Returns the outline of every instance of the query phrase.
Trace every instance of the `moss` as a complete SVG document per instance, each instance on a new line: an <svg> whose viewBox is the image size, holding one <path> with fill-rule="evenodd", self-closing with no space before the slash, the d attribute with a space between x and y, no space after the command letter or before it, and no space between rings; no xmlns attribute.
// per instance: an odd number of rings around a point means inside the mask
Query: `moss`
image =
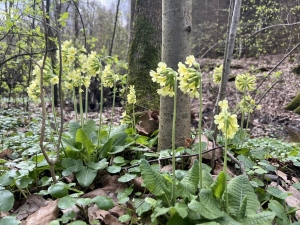
<svg viewBox="0 0 300 225"><path fill-rule="evenodd" d="M161 38L157 36L157 30L151 22L147 15L139 15L136 19L134 25L134 32L130 47L129 58L128 85L134 85L136 90L137 100L137 105L142 107L136 110L155 109L159 109L159 96L156 91L159 86L153 82L149 74L150 70L155 70L160 59L161 55Z"/></svg>
<svg viewBox="0 0 300 225"><path fill-rule="evenodd" d="M284 108L284 109L293 111L294 109L296 113L296 110L299 111L298 115L299 113L300 115L300 109L298 109L300 105L300 93L298 93L296 97L292 99L292 101L285 107Z"/></svg>

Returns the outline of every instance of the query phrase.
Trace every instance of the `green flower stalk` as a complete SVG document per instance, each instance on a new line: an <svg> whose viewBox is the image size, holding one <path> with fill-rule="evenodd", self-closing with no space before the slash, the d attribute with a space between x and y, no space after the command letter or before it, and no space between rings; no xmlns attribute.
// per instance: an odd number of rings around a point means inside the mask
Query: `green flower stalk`
<svg viewBox="0 0 300 225"><path fill-rule="evenodd" d="M179 79L180 83L179 87L180 89L183 93L187 93L191 98L198 98L199 100L199 118L198 131L199 143L198 147L199 159L199 195L202 188L202 151L203 153L202 144L202 77L199 64L196 62L194 56L190 56L186 57L185 65L179 61L178 65ZM190 67L186 67L187 64Z"/></svg>
<svg viewBox="0 0 300 225"><path fill-rule="evenodd" d="M177 83L177 79L178 73L176 72L172 69L168 67L165 63L161 62L160 62L156 71L151 70L150 73L150 77L151 75L153 81L159 83L161 88L157 90L157 93L162 96L165 96L174 97L173 119L172 126L172 175L175 176L176 163L175 156L175 136L176 114L176 105ZM175 206L176 198L175 186L175 182L173 179L172 186L172 202Z"/></svg>
<svg viewBox="0 0 300 225"><path fill-rule="evenodd" d="M214 118L214 123L218 125L218 129L222 131L225 137L225 144L224 161L224 165L223 169L225 177L225 192L226 208L227 213L228 211L228 201L227 180L227 157L228 143L228 139L233 139L238 130L239 125L238 125L237 121L237 117L235 114L231 114L228 110L229 109L228 102L226 99L218 103L220 107L221 111L220 114L216 115Z"/></svg>
<svg viewBox="0 0 300 225"><path fill-rule="evenodd" d="M132 116L133 120L132 127L134 130L135 126L135 107L136 99L136 95L134 87L134 85L130 85L129 90L129 94L127 96L127 100L129 104L132 104Z"/></svg>

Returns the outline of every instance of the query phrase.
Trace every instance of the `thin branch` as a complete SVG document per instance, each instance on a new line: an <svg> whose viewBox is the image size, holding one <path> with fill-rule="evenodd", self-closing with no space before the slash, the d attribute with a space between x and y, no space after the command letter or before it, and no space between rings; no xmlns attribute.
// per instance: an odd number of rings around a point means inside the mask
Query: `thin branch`
<svg viewBox="0 0 300 225"><path fill-rule="evenodd" d="M254 32L255 33L250 34L248 38L253 36L267 29L268 29L281 26L290 26L300 24L300 22L294 22L296 23L282 24L277 24L266 27L263 28L259 30Z"/></svg>

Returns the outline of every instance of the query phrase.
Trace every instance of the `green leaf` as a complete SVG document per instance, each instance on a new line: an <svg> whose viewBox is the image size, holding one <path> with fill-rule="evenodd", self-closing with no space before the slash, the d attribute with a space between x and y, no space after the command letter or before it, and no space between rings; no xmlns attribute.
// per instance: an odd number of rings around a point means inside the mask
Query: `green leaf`
<svg viewBox="0 0 300 225"><path fill-rule="evenodd" d="M91 139L95 136L95 132L97 128L96 124L94 120L88 120L83 126L83 131L88 135L89 139L90 139L93 140Z"/></svg>
<svg viewBox="0 0 300 225"><path fill-rule="evenodd" d="M168 213L170 209L171 208L164 208L156 207L151 215L151 220L152 222L155 221L156 218L162 215L164 215Z"/></svg>
<svg viewBox="0 0 300 225"><path fill-rule="evenodd" d="M58 203L58 207L61 209L67 209L73 207L76 203L76 199L72 197L68 196L64 196L66 197L61 198Z"/></svg>
<svg viewBox="0 0 300 225"><path fill-rule="evenodd" d="M208 219L216 219L223 216L224 214L224 212L220 210L220 206L216 200L211 190L203 189L202 189L200 193L200 197L201 201L199 202L195 200L192 200L188 205L189 208L194 211L198 213L204 217Z"/></svg>
<svg viewBox="0 0 300 225"><path fill-rule="evenodd" d="M81 159L76 160L71 158L66 158L62 160L62 166L72 172L75 173L79 172L82 168L83 167L83 163Z"/></svg>
<svg viewBox="0 0 300 225"><path fill-rule="evenodd" d="M144 212L148 212L152 207L153 206L149 203L144 200L146 199L142 199L136 198L135 199L133 203L134 208L135 206L135 212L139 215L137 216L141 216Z"/></svg>
<svg viewBox="0 0 300 225"><path fill-rule="evenodd" d="M264 212L247 215L248 216L244 219L240 221L243 225L268 225L272 224L272 222L275 216L275 213L273 212L264 211Z"/></svg>
<svg viewBox="0 0 300 225"><path fill-rule="evenodd" d="M91 161L87 162L87 167L91 168L92 169L99 170L103 169L107 167L108 163L106 160L107 159L103 159L97 163L95 163Z"/></svg>
<svg viewBox="0 0 300 225"><path fill-rule="evenodd" d="M226 177L224 171L221 171L218 176L214 182L211 186L211 188L215 197L219 199L221 198L223 193L224 193L225 189L226 181Z"/></svg>
<svg viewBox="0 0 300 225"><path fill-rule="evenodd" d="M179 215L183 218L187 217L188 213L188 208L186 204L181 202L177 202L174 207L171 208L174 208Z"/></svg>
<svg viewBox="0 0 300 225"><path fill-rule="evenodd" d="M191 193L187 187L188 186L183 186L185 185L181 182L177 180L173 179L172 183L173 182L177 183L175 185L175 189L176 197L182 197L183 199L186 198L190 200L194 199L197 197Z"/></svg>
<svg viewBox="0 0 300 225"><path fill-rule="evenodd" d="M122 167L120 166L112 165L114 166L109 166L107 167L107 171L111 173L117 173L121 171Z"/></svg>
<svg viewBox="0 0 300 225"><path fill-rule="evenodd" d="M83 187L88 187L94 180L97 174L97 170L91 169L92 168L82 167L81 172L80 170L77 174L76 172L76 178L79 184Z"/></svg>
<svg viewBox="0 0 300 225"><path fill-rule="evenodd" d="M214 181L211 175L207 170L203 170L202 173L202 187L208 189L209 189L211 185L212 185Z"/></svg>
<svg viewBox="0 0 300 225"><path fill-rule="evenodd" d="M83 221L78 220L70 223L67 224L70 225L87 225L87 223Z"/></svg>
<svg viewBox="0 0 300 225"><path fill-rule="evenodd" d="M245 218L246 214L247 200L247 196L244 196L242 203L240 207L239 212L237 218L243 218L241 219Z"/></svg>
<svg viewBox="0 0 300 225"><path fill-rule="evenodd" d="M60 224L59 220L55 220L51 221L48 225L60 225ZM66 221L67 222L70 220Z"/></svg>
<svg viewBox="0 0 300 225"><path fill-rule="evenodd" d="M109 153L112 149L114 139L113 138L109 138L108 140L103 146L100 153L100 158L107 158L109 156L108 151Z"/></svg>
<svg viewBox="0 0 300 225"><path fill-rule="evenodd" d="M147 189L153 194L157 196L165 195L166 193L170 192L165 183L164 177L159 173L152 169L149 163L144 159L142 159L140 165L141 172L143 180L144 183Z"/></svg>
<svg viewBox="0 0 300 225"><path fill-rule="evenodd" d="M245 196L247 196L246 216L250 214L255 214L259 208L260 204L254 191L247 177L243 175L241 175L234 178L229 182L227 187L228 193L228 199L229 211L231 215L238 216L238 214L239 210Z"/></svg>
<svg viewBox="0 0 300 225"><path fill-rule="evenodd" d="M99 195L92 199L92 203L93 202L97 205L99 209L108 210L110 210L114 205L112 200L106 196L103 196Z"/></svg>
<svg viewBox="0 0 300 225"><path fill-rule="evenodd" d="M125 163L124 157L120 156L118 156L114 158L113 161L113 162L117 164L121 164Z"/></svg>
<svg viewBox="0 0 300 225"><path fill-rule="evenodd" d="M191 224L189 220L187 219L182 218L179 214L175 213L168 221L166 224L167 225L189 225Z"/></svg>
<svg viewBox="0 0 300 225"><path fill-rule="evenodd" d="M127 214L123 214L125 215L120 216L118 220L122 223L126 223L125 222L130 220L131 216Z"/></svg>
<svg viewBox="0 0 300 225"><path fill-rule="evenodd" d="M68 188L67 190L68 186L66 184L62 183L58 183L51 185L48 189L49 194L54 197L57 198L61 198L67 195L68 195Z"/></svg>
<svg viewBox="0 0 300 225"><path fill-rule="evenodd" d="M283 200L288 197L288 194L287 193L282 191L277 188L273 187L268 187L267 190L267 192L274 196L275 197L280 199L284 199Z"/></svg>
<svg viewBox="0 0 300 225"><path fill-rule="evenodd" d="M194 160L193 166L189 169L187 173L181 181L181 184L185 186L189 191L190 193L194 194L196 193L199 181L199 164L198 160Z"/></svg>
<svg viewBox="0 0 300 225"><path fill-rule="evenodd" d="M14 204L14 195L9 191L5 190L1 190L0 193L1 198L0 199L0 211L3 212L7 212L12 209L12 208Z"/></svg>
<svg viewBox="0 0 300 225"><path fill-rule="evenodd" d="M137 175L133 174L125 173L127 174L125 174L118 179L118 181L123 183L128 182L137 177Z"/></svg>
<svg viewBox="0 0 300 225"><path fill-rule="evenodd" d="M198 225L220 225L220 223L214 222L205 222L200 224L195 224Z"/></svg>
<svg viewBox="0 0 300 225"><path fill-rule="evenodd" d="M6 172L0 176L0 185L5 187L6 186L10 185L14 182L14 178L12 177L11 177L9 172Z"/></svg>
<svg viewBox="0 0 300 225"><path fill-rule="evenodd" d="M218 222L222 225L245 225L235 220L227 214L223 214L225 215L223 217L218 219L217 222Z"/></svg>
<svg viewBox="0 0 300 225"><path fill-rule="evenodd" d="M81 127L78 122L72 121L69 123L69 132L72 137L73 138L75 139L76 134L77 130Z"/></svg>
<svg viewBox="0 0 300 225"><path fill-rule="evenodd" d="M17 225L21 223L21 222L22 221L16 220L16 216L6 216L1 219L0 220L0 225Z"/></svg>
<svg viewBox="0 0 300 225"><path fill-rule="evenodd" d="M28 187L28 185L32 183L32 179L28 177L22 177L16 180L16 184L17 184L19 188L23 189Z"/></svg>
<svg viewBox="0 0 300 225"><path fill-rule="evenodd" d="M284 208L278 201L274 200L270 200L269 205L268 203L268 208L272 210L274 213L275 211L276 216L281 219L282 219L284 224L288 224L288 218Z"/></svg>
<svg viewBox="0 0 300 225"><path fill-rule="evenodd" d="M78 198L77 200L77 204L85 206L90 204L92 200L89 198Z"/></svg>
<svg viewBox="0 0 300 225"><path fill-rule="evenodd" d="M78 142L82 144L86 149L88 153L88 154L92 154L94 151L95 147L93 143L89 138L87 134L85 133L83 129L79 128L76 133L76 142Z"/></svg>
<svg viewBox="0 0 300 225"><path fill-rule="evenodd" d="M113 136L113 138L114 141L113 142L112 148L110 152L108 153L111 154L116 154L121 152L125 150L128 146L132 145L132 143L128 144L127 144L126 140L128 136L126 133L119 133Z"/></svg>
<svg viewBox="0 0 300 225"><path fill-rule="evenodd" d="M110 137L112 137L119 133L126 133L126 130L128 126L127 124L123 124L117 127L113 127L113 128L110 133Z"/></svg>

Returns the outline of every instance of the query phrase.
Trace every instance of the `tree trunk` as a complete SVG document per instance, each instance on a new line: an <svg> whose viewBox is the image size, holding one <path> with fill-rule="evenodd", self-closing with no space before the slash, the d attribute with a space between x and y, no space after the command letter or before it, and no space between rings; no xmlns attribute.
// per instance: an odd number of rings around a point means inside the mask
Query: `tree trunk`
<svg viewBox="0 0 300 225"><path fill-rule="evenodd" d="M191 54L191 19L192 1L188 0L184 1L180 0L163 0L162 13L162 61L166 63L168 66L177 71L178 67L178 62L185 62L185 58ZM173 98L169 97L160 97L160 120L159 131L158 150L167 149L171 147L172 139ZM184 94L178 89L177 100L177 113L175 133L176 146L183 146L185 138L190 137L190 103L188 95Z"/></svg>
<svg viewBox="0 0 300 225"><path fill-rule="evenodd" d="M161 0L144 0L142 1L137 1L134 16L133 30L130 43L128 73L128 85L134 85L135 87L137 97L137 101L136 105L141 107L136 109L139 111L147 109L159 109L159 97L156 91L159 86L153 82L149 74L150 70L156 70L158 62L160 62L161 56L161 5Z"/></svg>
<svg viewBox="0 0 300 225"><path fill-rule="evenodd" d="M118 0L117 5L115 17L115 21L114 26L112 37L111 43L109 51L109 56L113 55L112 54L113 47L114 41L116 30L117 25L118 17L119 10L120 0Z"/></svg>

